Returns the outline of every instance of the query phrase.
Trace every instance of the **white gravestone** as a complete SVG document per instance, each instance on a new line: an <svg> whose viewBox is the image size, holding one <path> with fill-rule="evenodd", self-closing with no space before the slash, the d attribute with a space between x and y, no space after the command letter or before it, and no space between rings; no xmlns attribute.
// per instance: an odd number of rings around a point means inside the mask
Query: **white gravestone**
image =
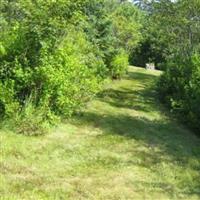
<svg viewBox="0 0 200 200"><path fill-rule="evenodd" d="M155 70L155 64L153 63L147 63L146 65L146 69L151 70Z"/></svg>

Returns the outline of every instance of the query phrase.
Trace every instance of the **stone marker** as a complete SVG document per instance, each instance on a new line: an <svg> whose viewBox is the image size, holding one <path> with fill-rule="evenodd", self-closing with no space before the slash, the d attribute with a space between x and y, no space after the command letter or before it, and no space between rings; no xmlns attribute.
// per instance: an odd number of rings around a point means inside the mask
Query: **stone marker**
<svg viewBox="0 0 200 200"><path fill-rule="evenodd" d="M146 69L151 70L155 70L155 64L153 63L146 63Z"/></svg>

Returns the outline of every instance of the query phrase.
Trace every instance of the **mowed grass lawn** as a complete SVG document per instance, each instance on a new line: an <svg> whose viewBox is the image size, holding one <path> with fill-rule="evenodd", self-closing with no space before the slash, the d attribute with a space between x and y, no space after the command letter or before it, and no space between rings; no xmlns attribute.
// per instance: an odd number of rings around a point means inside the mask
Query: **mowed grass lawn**
<svg viewBox="0 0 200 200"><path fill-rule="evenodd" d="M40 137L29 137L7 132L2 130L0 134L0 149L0 195L2 200L83 200L125 200L150 199L154 200L181 199L187 200L192 199L200 200L200 140L191 132L174 120L159 103L155 91L155 83L160 73L156 71L148 71L139 68L129 67L129 73L122 80L111 83L105 89L95 100L89 103L84 111L72 120L64 122L51 133Z"/></svg>

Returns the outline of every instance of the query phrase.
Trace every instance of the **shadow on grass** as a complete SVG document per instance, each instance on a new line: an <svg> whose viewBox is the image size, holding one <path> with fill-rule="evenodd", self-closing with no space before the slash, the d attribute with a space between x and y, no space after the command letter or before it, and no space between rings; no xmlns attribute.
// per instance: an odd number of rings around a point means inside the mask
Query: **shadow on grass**
<svg viewBox="0 0 200 200"><path fill-rule="evenodd" d="M123 165L128 166L138 166L152 171L152 173L159 174L159 170L162 174L162 169L158 165L165 163L169 167L179 166L182 170L184 172L191 170L197 174L200 170L200 165L195 162L200 159L200 148L198 148L199 142L182 133L181 130L172 123L167 123L160 121L151 121L144 118L140 118L124 115L109 115L87 112L81 117L78 118L80 125L89 125L95 128L102 130L103 134L95 136L95 141L102 141L113 140L109 136L117 135L129 140L137 141L137 144L141 145L142 148L135 148L135 146L131 147L131 142L127 154L131 154L134 156L123 162ZM170 194L176 193L173 183L163 182L164 180L152 183L147 182L143 184L154 185L158 190L158 188ZM200 177L196 176L193 180L193 184L186 189L183 193L186 195L196 195L200 196ZM179 189L184 190L185 185L189 184L189 179L187 177L179 182ZM112 146L112 141L110 141L107 148ZM133 158L139 158L139 162ZM170 169L169 173L173 172L173 169ZM113 146L115 146L115 141L113 141ZM192 160L197 160L193 163ZM178 176L182 176L179 173ZM122 161L120 161L119 166ZM177 169L174 170L176 172Z"/></svg>
<svg viewBox="0 0 200 200"><path fill-rule="evenodd" d="M112 89L105 90L105 91L98 95L99 100L103 102L107 103L114 107L121 108L131 109L133 110L147 112L151 112L151 111L155 110L155 98L152 96L156 96L156 93L153 91L149 92L149 90L133 90L125 88L121 88L120 90Z"/></svg>
<svg viewBox="0 0 200 200"><path fill-rule="evenodd" d="M126 88L122 87L118 89L112 89L112 88L105 90L98 95L97 97L98 97L100 101L105 102L111 105L112 106L119 108L125 108L135 110L137 111L150 112L156 109L156 104L158 103L157 98L158 100L157 94L155 90L155 75L146 74L137 72L133 73L134 72L130 72L125 78L127 80L136 80L135 84L132 88L130 87Z"/></svg>
<svg viewBox="0 0 200 200"><path fill-rule="evenodd" d="M80 118L79 116L77 122L79 125L83 125L87 124L100 129L106 134L119 135L130 139L134 139L138 141L145 142L146 145L150 147L159 147L164 152L177 158L177 160L182 159L186 156L197 156L200 160L200 151L197 153L191 151L199 144L198 141L188 135L183 133L181 127L176 127L173 122L168 122L157 120L150 121L146 118L133 117L128 115L120 115L100 114L89 112L85 112Z"/></svg>
<svg viewBox="0 0 200 200"><path fill-rule="evenodd" d="M130 80L134 80L145 81L143 82L144 86L146 83L147 85L149 81L156 78L157 76L154 74L148 74L141 72L135 72L129 71L127 75L127 76L124 77L124 79Z"/></svg>
<svg viewBox="0 0 200 200"><path fill-rule="evenodd" d="M123 136L132 139L144 141L147 145L152 146L158 146L162 148L167 154L172 155L179 161L180 156L187 157L194 155L200 158L200 149L198 149L198 152L192 152L199 144L200 141L193 135L190 135L188 131L183 131L183 127L177 126L176 122L170 121L165 119L161 120L154 120L152 121L147 118L136 116L134 117L125 112L124 114L104 112L106 113L102 114L99 112L84 111L81 116L77 116L75 121L83 125L87 124L93 126L102 130L106 134L115 134ZM122 87L117 90L115 89L109 89L104 91L98 95L98 99L102 102L106 102L117 109L120 108L124 108L147 112L156 111L158 112L161 109L156 98L155 85L155 76L137 72L136 73L130 72L126 78L131 80L135 80L139 82L142 86L146 85L143 89L136 87L132 89Z"/></svg>
<svg viewBox="0 0 200 200"><path fill-rule="evenodd" d="M141 150L137 152L137 156L144 159L139 163L136 164L154 170L156 168L150 168L164 161L167 162L173 162L185 169L187 169L189 160L194 158L199 161L200 157L200 142L194 135L190 135L189 132L183 130L183 128L179 126L174 122L166 119L160 120L151 120L145 117L131 116L125 112L123 114L104 112L102 115L100 112L84 111L81 116L77 117L74 123L78 123L80 125L89 125L95 128L102 130L103 134L95 137L100 137L97 139L102 139L108 135L118 135L131 140L135 140L146 147L150 149L148 152ZM109 89L104 91L98 95L98 99L102 102L105 102L117 109L122 108L146 112L159 111L156 98L156 93L152 83L155 81L155 76L136 72L138 73L131 73L125 78L138 81L140 87L136 87L132 88L122 87L118 89ZM196 181L191 190L191 193L200 195L200 180L194 180ZM191 170L200 171L200 165L195 163L190 166ZM189 195L190 190L186 191ZM155 151L155 149L159 149L159 151ZM132 159L130 162L134 162Z"/></svg>

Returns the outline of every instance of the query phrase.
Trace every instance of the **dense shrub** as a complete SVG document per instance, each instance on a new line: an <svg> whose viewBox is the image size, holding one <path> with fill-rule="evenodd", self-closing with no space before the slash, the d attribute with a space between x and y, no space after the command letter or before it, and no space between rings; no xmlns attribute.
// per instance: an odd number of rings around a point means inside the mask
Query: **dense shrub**
<svg viewBox="0 0 200 200"><path fill-rule="evenodd" d="M140 45L131 53L136 57L131 58L132 63L137 65L144 66L149 62L154 62L157 68L162 69L164 72L159 81L158 86L158 91L162 101L166 103L171 109L175 113L187 124L199 133L200 131L200 109L199 105L200 105L199 81L200 77L199 73L200 67L199 55L200 51L200 1L194 0L167 1L163 0L161 1L137 1L140 8L144 10L145 16L143 23L143 27L142 31L143 35L143 40L140 41Z"/></svg>
<svg viewBox="0 0 200 200"><path fill-rule="evenodd" d="M45 134L49 132L51 126L55 124L60 119L52 113L50 112L49 108L44 105L41 107L35 107L31 102L27 102L26 104L20 112L17 112L11 120L9 120L9 126L10 124L12 125L13 124L17 133L25 135L33 136L37 136Z"/></svg>
<svg viewBox="0 0 200 200"><path fill-rule="evenodd" d="M1 108L4 112L5 116L12 116L12 112L18 111L25 105L25 101L30 98L33 104L40 106L44 104L48 104L48 106L52 112L68 116L72 114L72 113L92 96L99 91L101 84L106 73L106 69L102 59L95 54L95 47L88 42L84 33L73 28L69 28L68 33L59 46L53 53L48 53L48 48L44 46L40 51L40 56L37 67L22 66L17 59L13 62L9 63L5 62L3 66L4 68L8 65L11 69L12 76L2 77L6 75L3 71L1 74L2 79L0 80L1 86L0 96Z"/></svg>
<svg viewBox="0 0 200 200"><path fill-rule="evenodd" d="M2 81L0 81L0 109L1 113L0 116L3 117L12 117L14 113L18 112L20 105L18 101L14 99L15 94L14 87L14 81L7 80L2 83Z"/></svg>
<svg viewBox="0 0 200 200"><path fill-rule="evenodd" d="M124 74L128 65L128 50L133 43L136 46L140 37L138 21L135 17L131 17L133 12L139 14L139 10L135 8L133 4L113 0L112 4L106 0L87 0L67 1L63 0L53 1L29 0L25 1L21 0L12 1L2 0L0 8L0 113L0 117L4 119L13 121L17 127L17 132L29 135L39 135L45 133L48 128L58 116L70 116L88 101L101 89L104 79L108 77L119 78ZM123 12L124 8L130 12ZM127 25L128 29L124 29Z"/></svg>
<svg viewBox="0 0 200 200"><path fill-rule="evenodd" d="M102 81L105 75L106 71L105 65L103 63L102 59L95 55L95 50L93 46L87 41L83 32L79 32L74 30L71 30L55 53L51 55L47 55L42 58L41 66L38 67L34 73L34 80L40 89L40 98L40 102L43 98L44 101L48 100L50 108L57 114L61 114L67 116L69 116L78 108L85 102L89 100L93 95L99 91Z"/></svg>
<svg viewBox="0 0 200 200"><path fill-rule="evenodd" d="M111 62L110 67L111 74L113 79L117 79L122 77L126 72L128 67L129 62L128 61L128 55L123 51L119 52L117 55L116 54L113 58Z"/></svg>
<svg viewBox="0 0 200 200"><path fill-rule="evenodd" d="M200 86L200 55L196 54L189 59L184 59L180 57L178 58L176 57L172 63L172 61L168 63L166 72L162 76L158 83L159 89L159 93L161 98L171 109L175 113L179 114L180 118L192 128L193 128L199 132L200 130L200 122L199 124L200 116Z"/></svg>

